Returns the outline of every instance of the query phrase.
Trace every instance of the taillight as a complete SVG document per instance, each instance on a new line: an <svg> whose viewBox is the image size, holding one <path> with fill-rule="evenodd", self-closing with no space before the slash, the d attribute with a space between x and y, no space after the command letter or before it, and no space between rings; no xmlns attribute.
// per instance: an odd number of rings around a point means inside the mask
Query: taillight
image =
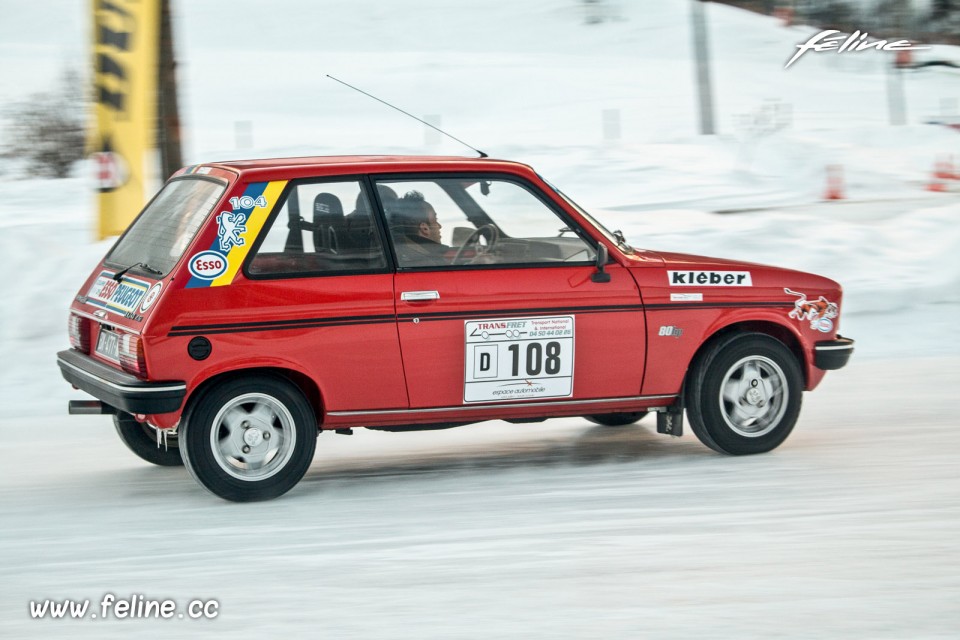
<svg viewBox="0 0 960 640"><path fill-rule="evenodd" d="M120 334L118 345L119 358L122 369L128 372L143 378L147 376L143 344L139 336L128 334Z"/></svg>
<svg viewBox="0 0 960 640"><path fill-rule="evenodd" d="M84 353L90 353L91 335L90 322L84 318L71 313L68 320L68 333L71 346Z"/></svg>

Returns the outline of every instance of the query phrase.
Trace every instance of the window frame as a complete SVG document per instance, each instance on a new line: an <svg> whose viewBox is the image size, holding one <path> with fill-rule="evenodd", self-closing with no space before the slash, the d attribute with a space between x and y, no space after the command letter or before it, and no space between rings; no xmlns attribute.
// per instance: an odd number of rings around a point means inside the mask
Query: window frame
<svg viewBox="0 0 960 640"><path fill-rule="evenodd" d="M396 261L383 224L383 217L378 198L372 197L373 185L368 174L344 174L291 179L283 189L268 217L260 233L254 242L241 268L244 277L252 281L259 280L270 280L389 274L395 271ZM371 222L379 239L384 259L384 267L361 269L289 272L279 273L251 273L250 268L267 236L273 229L273 225L289 199L291 192L303 185L324 184L339 182L357 182L366 196L371 209L370 214Z"/></svg>
<svg viewBox="0 0 960 640"><path fill-rule="evenodd" d="M479 271L509 269L550 268L561 268L575 266L596 266L596 259L570 262L542 262L446 265L401 266L397 257L385 212L376 187L378 183L449 180L483 180L507 182L515 184L529 193L552 212L598 255L601 242L590 235L581 223L573 217L541 189L526 178L509 173L464 171L435 171L431 172L373 173L368 175L374 195L382 229L387 235L391 257L397 273L409 273L439 271Z"/></svg>

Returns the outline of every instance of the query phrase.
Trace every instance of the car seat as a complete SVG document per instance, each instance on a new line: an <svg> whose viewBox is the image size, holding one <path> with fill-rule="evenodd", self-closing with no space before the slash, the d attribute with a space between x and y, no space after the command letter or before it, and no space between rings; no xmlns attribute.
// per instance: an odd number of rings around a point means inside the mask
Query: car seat
<svg viewBox="0 0 960 640"><path fill-rule="evenodd" d="M314 200L313 207L313 239L316 252L339 253L341 240L345 235L345 222L343 210L340 199L331 193L324 192L317 195Z"/></svg>

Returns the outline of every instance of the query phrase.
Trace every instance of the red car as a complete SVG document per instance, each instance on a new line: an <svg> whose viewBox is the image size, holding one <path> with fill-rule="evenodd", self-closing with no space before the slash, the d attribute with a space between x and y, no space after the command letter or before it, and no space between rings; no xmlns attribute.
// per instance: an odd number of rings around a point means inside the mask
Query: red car
<svg viewBox="0 0 960 640"><path fill-rule="evenodd" d="M633 248L522 163L445 157L322 157L215 163L185 168L172 177L84 282L70 310L69 329L72 348L57 354L64 379L98 400L71 402L70 413L112 413L121 439L141 458L160 465L185 464L201 485L225 499L241 501L273 498L291 489L309 468L320 431L347 433L357 427L399 431L446 428L495 418L522 423L562 416L583 416L602 425L628 424L656 411L659 432L680 436L684 409L695 434L708 447L727 454L765 453L783 443L798 418L803 390L814 390L827 371L847 364L854 342L837 334L842 287L821 276L755 264Z"/></svg>

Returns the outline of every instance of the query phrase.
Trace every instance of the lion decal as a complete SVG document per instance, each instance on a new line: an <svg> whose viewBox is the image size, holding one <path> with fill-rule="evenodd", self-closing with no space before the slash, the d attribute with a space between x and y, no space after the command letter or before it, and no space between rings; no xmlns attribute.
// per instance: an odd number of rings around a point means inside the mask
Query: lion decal
<svg viewBox="0 0 960 640"><path fill-rule="evenodd" d="M789 312L788 317L801 321L809 321L811 329L826 333L833 329L833 319L839 315L839 309L837 304L829 301L823 296L819 296L819 300L809 301L805 293L796 292L788 288L784 288L785 293L799 298L794 302L794 308Z"/></svg>

